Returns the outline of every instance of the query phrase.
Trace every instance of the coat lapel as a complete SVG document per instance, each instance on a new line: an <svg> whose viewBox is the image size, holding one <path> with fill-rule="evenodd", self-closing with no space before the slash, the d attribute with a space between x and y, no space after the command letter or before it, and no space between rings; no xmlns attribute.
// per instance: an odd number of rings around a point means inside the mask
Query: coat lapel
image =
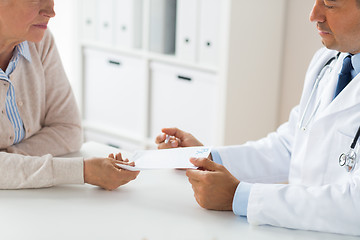
<svg viewBox="0 0 360 240"><path fill-rule="evenodd" d="M310 64L310 66L314 65L314 67L308 70L306 77L306 79L304 85L304 89L302 95L302 97L300 103L300 111L303 112L305 106L308 101L317 78L318 78L321 71L324 67L324 66L331 58L336 57L337 52L336 51L332 51L326 50L324 56L319 59L316 59L316 64Z"/></svg>
<svg viewBox="0 0 360 240"><path fill-rule="evenodd" d="M334 90L338 79L338 75L341 69L342 61L346 54L341 54L337 63L333 70L334 71L331 77L334 78L329 84L334 83L325 89L324 90L324 98L322 99L327 99L331 101L325 109L319 113L317 119L320 119L341 111L343 111L355 105L360 103L360 75L355 76L352 80L340 93L333 101L332 99L334 94Z"/></svg>

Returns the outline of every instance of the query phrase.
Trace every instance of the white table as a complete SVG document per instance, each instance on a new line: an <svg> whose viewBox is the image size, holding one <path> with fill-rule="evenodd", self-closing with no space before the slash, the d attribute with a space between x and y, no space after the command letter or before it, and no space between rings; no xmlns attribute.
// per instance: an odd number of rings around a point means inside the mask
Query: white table
<svg viewBox="0 0 360 240"><path fill-rule="evenodd" d="M342 239L360 239L355 237L307 231L301 231L265 226L251 226L247 223L246 218L237 217L231 212L210 211L200 208L193 196L193 192L184 171L178 170L162 171L142 171L136 180L114 191L106 191L97 187L88 185L67 185L44 189L22 190L0 190L0 239L84 239L88 240L102 239L106 240L117 239L129 240L134 239L143 240L182 239L206 240L235 239L284 239L305 240L319 239L323 240ZM87 143L82 147L81 154L87 156L91 155L104 156L111 152L115 152L113 148L94 143Z"/></svg>

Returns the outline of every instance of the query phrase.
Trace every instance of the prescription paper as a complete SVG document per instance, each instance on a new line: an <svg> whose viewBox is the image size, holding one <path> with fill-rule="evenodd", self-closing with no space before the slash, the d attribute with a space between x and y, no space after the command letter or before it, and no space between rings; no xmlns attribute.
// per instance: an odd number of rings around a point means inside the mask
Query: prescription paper
<svg viewBox="0 0 360 240"><path fill-rule="evenodd" d="M211 151L211 147L189 147L185 148L177 148L157 150L153 150L137 151L130 160L131 161L135 162L135 167L130 166L122 164L116 164L124 169L132 171L148 170L165 169L172 169L181 168L185 169L192 168L197 168L188 160L192 157L199 158L208 157Z"/></svg>

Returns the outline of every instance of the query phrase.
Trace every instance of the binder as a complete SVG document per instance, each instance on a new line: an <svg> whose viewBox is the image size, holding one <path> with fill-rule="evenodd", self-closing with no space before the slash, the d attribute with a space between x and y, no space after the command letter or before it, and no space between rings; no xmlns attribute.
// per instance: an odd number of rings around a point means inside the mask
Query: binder
<svg viewBox="0 0 360 240"><path fill-rule="evenodd" d="M97 11L96 12L97 6L97 0L82 0L81 3L81 37L86 40L96 40L96 23L97 19L96 15Z"/></svg>
<svg viewBox="0 0 360 240"><path fill-rule="evenodd" d="M114 26L115 32L115 44L119 46L131 48L141 48L142 44L142 32L143 10L143 0L117 0L115 3L115 22Z"/></svg>
<svg viewBox="0 0 360 240"><path fill-rule="evenodd" d="M176 46L176 56L180 59L194 62L197 60L198 30L198 25L199 21L198 20L199 0L178 0L177 5L177 9Z"/></svg>
<svg viewBox="0 0 360 240"><path fill-rule="evenodd" d="M206 65L216 66L218 57L219 45L219 36L221 13L221 0L199 0L200 14L200 25L199 29L200 33L199 40L199 63Z"/></svg>
<svg viewBox="0 0 360 240"><path fill-rule="evenodd" d="M150 51L167 54L174 54L175 52L176 15L176 0L150 0L150 26L149 47Z"/></svg>
<svg viewBox="0 0 360 240"><path fill-rule="evenodd" d="M114 7L113 0L98 0L97 8L98 14L97 34L97 38L100 42L104 43L113 44L113 40L114 36L113 32L113 24L114 22L113 17L113 13Z"/></svg>

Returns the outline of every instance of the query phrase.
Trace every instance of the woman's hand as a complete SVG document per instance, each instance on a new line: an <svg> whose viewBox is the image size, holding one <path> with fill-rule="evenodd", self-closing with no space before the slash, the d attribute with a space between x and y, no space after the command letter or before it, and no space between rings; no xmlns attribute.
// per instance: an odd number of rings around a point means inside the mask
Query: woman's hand
<svg viewBox="0 0 360 240"><path fill-rule="evenodd" d="M107 190L113 190L135 179L139 173L139 171L130 171L122 169L115 164L118 163L134 166L134 163L129 163L128 159L123 160L120 152L115 156L111 153L108 158L93 158L84 160L84 182L90 184L94 185L99 186Z"/></svg>
<svg viewBox="0 0 360 240"><path fill-rule="evenodd" d="M156 144L158 144L158 149L176 148L179 147L186 147L203 146L203 144L199 141L191 134L183 131L177 128L163 128L162 130L162 134L158 135L155 140ZM167 138L168 136L168 140L166 140Z"/></svg>

